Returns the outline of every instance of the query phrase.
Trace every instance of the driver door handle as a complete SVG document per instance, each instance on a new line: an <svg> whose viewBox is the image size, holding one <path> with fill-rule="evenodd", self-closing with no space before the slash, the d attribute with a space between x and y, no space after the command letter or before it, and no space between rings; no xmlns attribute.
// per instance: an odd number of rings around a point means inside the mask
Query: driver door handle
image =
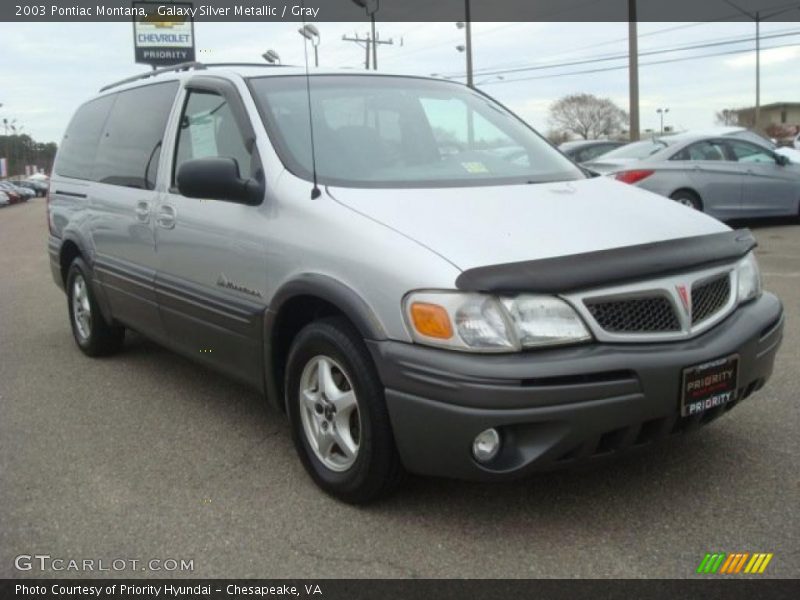
<svg viewBox="0 0 800 600"><path fill-rule="evenodd" d="M138 221L145 224L150 222L150 209L151 211L150 203L145 201L141 201L137 203L135 210L136 217Z"/></svg>
<svg viewBox="0 0 800 600"><path fill-rule="evenodd" d="M157 212L156 222L159 227L166 229L171 229L175 228L177 212L174 206L167 204L162 204Z"/></svg>

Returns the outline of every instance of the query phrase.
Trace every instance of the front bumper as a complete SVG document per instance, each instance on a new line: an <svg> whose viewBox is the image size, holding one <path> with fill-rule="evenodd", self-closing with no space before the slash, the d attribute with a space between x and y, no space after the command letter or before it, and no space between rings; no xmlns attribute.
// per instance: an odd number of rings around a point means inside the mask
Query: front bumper
<svg viewBox="0 0 800 600"><path fill-rule="evenodd" d="M675 433L692 430L716 418L762 387L772 372L775 354L783 338L783 310L779 299L766 292L757 300L741 307L713 329L688 341L652 344L596 344L507 355L481 355L461 353L390 341L368 343L386 390L386 399L398 449L406 468L414 473L478 480L517 478L531 471L557 467L651 443ZM691 417L681 418L679 412L681 376L683 368L733 354L739 354L739 380L737 400ZM496 458L486 466L476 462L470 453L475 435L492 426L500 430L504 445Z"/></svg>

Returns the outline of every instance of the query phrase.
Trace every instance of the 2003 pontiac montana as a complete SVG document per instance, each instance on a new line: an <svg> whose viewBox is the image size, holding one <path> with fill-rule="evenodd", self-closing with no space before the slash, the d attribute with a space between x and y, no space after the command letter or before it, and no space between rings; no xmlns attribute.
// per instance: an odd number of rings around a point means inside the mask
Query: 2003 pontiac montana
<svg viewBox="0 0 800 600"><path fill-rule="evenodd" d="M288 415L299 457L320 488L348 502L367 502L391 491L404 471L468 479L500 480L641 446L707 423L745 399L768 380L782 335L783 311L778 298L762 290L753 236L672 201L605 178L590 177L513 114L482 93L456 83L425 78L315 71L308 78L300 68L192 64L153 72L112 85L77 110L58 151L49 196L49 249L54 279L66 291L72 332L79 348L90 357L119 351L128 328L253 386Z"/></svg>

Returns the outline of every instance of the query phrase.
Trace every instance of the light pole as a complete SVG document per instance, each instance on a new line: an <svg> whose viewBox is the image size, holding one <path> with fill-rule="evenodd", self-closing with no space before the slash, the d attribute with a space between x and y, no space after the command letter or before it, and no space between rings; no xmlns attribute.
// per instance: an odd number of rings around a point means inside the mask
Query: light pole
<svg viewBox="0 0 800 600"><path fill-rule="evenodd" d="M311 41L314 49L315 67L319 67L319 60L318 47L320 43L320 32L313 24L307 24L300 28L297 32L307 40Z"/></svg>
<svg viewBox="0 0 800 600"><path fill-rule="evenodd" d="M728 4L741 13L754 21L756 26L756 100L754 120L754 128L760 129L760 23L764 21L793 10L800 10L800 4L795 5L787 8L786 7L767 14L763 14L759 11L753 12L748 11L742 8L730 0L723 0Z"/></svg>
<svg viewBox="0 0 800 600"><path fill-rule="evenodd" d="M658 108L656 112L660 115L660 134L663 135L664 131L664 120L665 114L669 112L670 108Z"/></svg>
<svg viewBox="0 0 800 600"><path fill-rule="evenodd" d="M270 64L281 64L281 59L277 52L271 49L270 49L261 55L266 62Z"/></svg>

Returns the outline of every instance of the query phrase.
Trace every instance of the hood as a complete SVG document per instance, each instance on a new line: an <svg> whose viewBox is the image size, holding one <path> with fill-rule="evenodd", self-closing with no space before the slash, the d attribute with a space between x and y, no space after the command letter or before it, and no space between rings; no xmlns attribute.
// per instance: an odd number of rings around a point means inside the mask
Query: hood
<svg viewBox="0 0 800 600"><path fill-rule="evenodd" d="M399 189L329 188L328 193L339 203L420 243L463 270L482 266L555 257L727 231L728 227L717 220L665 198L635 187L601 177L570 182L525 185L459 188Z"/></svg>

